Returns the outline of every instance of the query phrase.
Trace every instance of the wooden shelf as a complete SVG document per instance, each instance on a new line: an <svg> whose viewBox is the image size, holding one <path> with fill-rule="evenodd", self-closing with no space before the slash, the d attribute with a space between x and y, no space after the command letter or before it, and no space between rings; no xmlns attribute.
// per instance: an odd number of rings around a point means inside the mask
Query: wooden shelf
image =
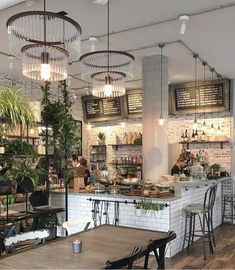
<svg viewBox="0 0 235 270"><path fill-rule="evenodd" d="M112 162L107 164L114 165L122 165L135 166L142 166L142 163L118 163Z"/></svg>
<svg viewBox="0 0 235 270"><path fill-rule="evenodd" d="M108 146L111 146L116 148L117 151L118 149L118 147L126 147L130 146L133 147L134 145L134 147L138 146L142 146L142 143L141 145L139 144L108 144Z"/></svg>
<svg viewBox="0 0 235 270"><path fill-rule="evenodd" d="M11 138L17 138L22 139L20 138L25 139L40 139L40 137L27 136L13 135L6 135L6 137Z"/></svg>
<svg viewBox="0 0 235 270"><path fill-rule="evenodd" d="M189 149L189 145L198 144L220 144L221 149L223 149L223 145L226 143L231 143L228 141L197 141L193 142L180 142L180 144L185 145L186 145L186 148Z"/></svg>

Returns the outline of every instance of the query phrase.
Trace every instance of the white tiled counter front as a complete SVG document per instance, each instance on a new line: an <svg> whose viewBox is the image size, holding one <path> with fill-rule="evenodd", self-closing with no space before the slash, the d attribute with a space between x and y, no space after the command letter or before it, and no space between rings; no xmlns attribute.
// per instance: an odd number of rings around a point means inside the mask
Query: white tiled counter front
<svg viewBox="0 0 235 270"><path fill-rule="evenodd" d="M69 193L68 198L68 214L69 220L80 219L78 218L90 217L92 221L92 202L88 199L96 200L100 200L99 211L97 219L97 224L104 224L106 220L105 210L105 202L103 202L102 212L101 209L102 201L111 201L108 208L109 218L109 223L114 225L114 209L115 201L119 203L119 225L140 228L148 229L166 232L169 230L173 230L176 232L177 236L175 240L171 242L166 255L170 258L181 250L184 230L184 216L183 209L186 205L194 203L203 203L203 200L206 189L216 181L206 181L208 182L197 183L197 185L192 185L185 188L184 186L180 187L181 194L176 197L168 199L153 199L137 197L133 197L118 195L85 194L81 193ZM167 205L164 209L154 213L149 214L144 211L140 213L136 210L134 201L138 202L142 199L150 200L153 202L163 203ZM213 218L214 224L214 228L221 224L221 183L219 180ZM64 207L65 197L64 193L57 193L55 192L50 195L51 204ZM74 233L82 229L82 226L72 226L72 232Z"/></svg>

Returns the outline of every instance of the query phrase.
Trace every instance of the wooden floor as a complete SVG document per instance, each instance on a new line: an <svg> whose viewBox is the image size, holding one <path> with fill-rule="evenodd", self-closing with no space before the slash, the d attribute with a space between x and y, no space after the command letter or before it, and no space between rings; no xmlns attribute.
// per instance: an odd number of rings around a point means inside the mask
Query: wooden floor
<svg viewBox="0 0 235 270"><path fill-rule="evenodd" d="M207 249L207 260L204 260L202 246L201 242L190 248L189 251L186 250L178 254L171 259L166 259L166 268L169 269L235 269L235 225L227 224L223 224L215 230L216 243L217 245L214 249L214 254L210 254ZM153 270L156 266L156 265L153 259L153 256L151 256L151 264L149 265Z"/></svg>

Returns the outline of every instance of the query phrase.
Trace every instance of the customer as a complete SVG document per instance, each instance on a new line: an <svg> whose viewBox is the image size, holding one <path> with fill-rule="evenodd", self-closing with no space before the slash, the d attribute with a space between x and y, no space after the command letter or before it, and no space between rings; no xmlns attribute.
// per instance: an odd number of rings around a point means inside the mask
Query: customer
<svg viewBox="0 0 235 270"><path fill-rule="evenodd" d="M172 167L171 171L171 175L178 174L178 175L184 172L183 171L183 170L187 163L185 159L181 157L179 157L176 162L176 164Z"/></svg>
<svg viewBox="0 0 235 270"><path fill-rule="evenodd" d="M73 188L74 184L74 178L80 177L84 177L84 181L85 185L87 185L88 179L89 176L90 178L90 173L88 169L87 168L87 161L83 156L78 162L78 160L77 156L74 156L73 154L71 162L73 167L69 172L69 187L72 188Z"/></svg>

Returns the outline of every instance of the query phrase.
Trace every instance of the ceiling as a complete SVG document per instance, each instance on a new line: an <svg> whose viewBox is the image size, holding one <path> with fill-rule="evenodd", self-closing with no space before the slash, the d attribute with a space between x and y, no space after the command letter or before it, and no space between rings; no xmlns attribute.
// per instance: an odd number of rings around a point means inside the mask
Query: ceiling
<svg viewBox="0 0 235 270"><path fill-rule="evenodd" d="M234 19L235 7L235 1L226 0L118 0L110 0L111 31L115 33L110 36L111 49L128 51L133 54L135 58L134 69L134 76L132 81L126 83L127 88L132 88L141 87L142 69L141 64L143 57L161 53L157 45L161 42L167 43L166 47L162 51L169 59L169 83L176 83L190 81L194 80L194 60L192 56L192 51L198 53L201 58L208 62L220 74L225 77L231 78L235 78L235 23ZM82 28L82 54L90 51L90 44L88 40L89 36L95 36L99 38L95 49L107 49L106 43L107 27L106 23L107 17L107 6L95 4L92 0L47 0L47 10L56 12L64 10L68 13L68 16L79 22ZM25 2L17 4L18 0L0 0L0 9L9 7L0 11L0 32L1 36L0 51L10 55L8 44L7 34L5 25L8 18L14 14L20 12L27 10L43 10L43 0L35 0L35 4L30 7L26 6ZM77 62L69 66L69 74L73 76L71 86L77 95L84 95L90 93L87 89L88 84L80 80L80 64ZM21 61L16 59L12 70L9 70L9 61L6 55L0 53L0 72L10 73L21 76ZM185 35L180 34L180 24L178 17L183 14L188 14L190 19L187 25ZM203 75L203 68L200 62L198 68L198 74L199 80ZM211 75L208 69L207 74L208 79ZM8 7L11 4L14 6Z"/></svg>

